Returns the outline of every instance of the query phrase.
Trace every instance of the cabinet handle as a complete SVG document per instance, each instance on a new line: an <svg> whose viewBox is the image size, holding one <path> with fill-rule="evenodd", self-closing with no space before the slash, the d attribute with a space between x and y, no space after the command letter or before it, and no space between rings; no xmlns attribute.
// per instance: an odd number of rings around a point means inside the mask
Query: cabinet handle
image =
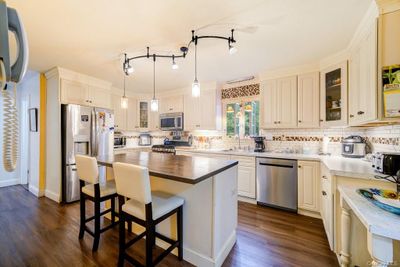
<svg viewBox="0 0 400 267"><path fill-rule="evenodd" d="M324 179L329 179L324 175L321 177Z"/></svg>
<svg viewBox="0 0 400 267"><path fill-rule="evenodd" d="M279 121L276 123L280 124L282 122Z"/></svg>
<svg viewBox="0 0 400 267"><path fill-rule="evenodd" d="M169 111L172 111L173 109L174 108L169 108Z"/></svg>
<svg viewBox="0 0 400 267"><path fill-rule="evenodd" d="M328 194L324 191L322 191L322 195L325 196Z"/></svg>
<svg viewBox="0 0 400 267"><path fill-rule="evenodd" d="M360 111L358 111L357 114L360 115L364 114L366 112Z"/></svg>
<svg viewBox="0 0 400 267"><path fill-rule="evenodd" d="M352 118L355 116L352 114L350 114L349 117Z"/></svg>
<svg viewBox="0 0 400 267"><path fill-rule="evenodd" d="M303 121L300 120L297 122L301 123Z"/></svg>
<svg viewBox="0 0 400 267"><path fill-rule="evenodd" d="M320 122L323 122L325 120L321 119L320 118Z"/></svg>
<svg viewBox="0 0 400 267"><path fill-rule="evenodd" d="M276 120L275 122L274 120L274 124L277 124Z"/></svg>
<svg viewBox="0 0 400 267"><path fill-rule="evenodd" d="M301 168L301 165L298 165L298 168Z"/></svg>

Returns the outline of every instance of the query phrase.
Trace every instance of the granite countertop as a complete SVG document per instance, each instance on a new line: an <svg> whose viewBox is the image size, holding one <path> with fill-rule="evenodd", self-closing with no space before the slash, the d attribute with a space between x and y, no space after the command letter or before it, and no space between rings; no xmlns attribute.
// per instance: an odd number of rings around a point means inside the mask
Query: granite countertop
<svg viewBox="0 0 400 267"><path fill-rule="evenodd" d="M343 198L370 233L396 240L400 240L400 216L391 213L383 210L377 207L364 198L359 194L356 191L357 188L345 186L339 186L338 189L342 198Z"/></svg>
<svg viewBox="0 0 400 267"><path fill-rule="evenodd" d="M135 151L127 153L111 155L99 156L97 158L98 163L108 167L112 167L112 163L119 162L129 163L146 167L149 169L149 174L158 177L173 180L190 184L195 184L224 171L238 164L238 161L232 160L221 160L202 157L191 157L161 153L155 153L140 151Z"/></svg>

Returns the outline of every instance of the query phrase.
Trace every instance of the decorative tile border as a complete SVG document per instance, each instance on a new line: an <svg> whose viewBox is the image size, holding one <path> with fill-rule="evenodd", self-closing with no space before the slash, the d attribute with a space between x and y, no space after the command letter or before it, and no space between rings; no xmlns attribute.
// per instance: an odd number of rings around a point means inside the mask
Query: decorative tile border
<svg viewBox="0 0 400 267"><path fill-rule="evenodd" d="M222 99L236 98L241 97L245 97L259 95L260 93L260 84L256 83L257 84L253 84L241 86L230 88L222 89Z"/></svg>

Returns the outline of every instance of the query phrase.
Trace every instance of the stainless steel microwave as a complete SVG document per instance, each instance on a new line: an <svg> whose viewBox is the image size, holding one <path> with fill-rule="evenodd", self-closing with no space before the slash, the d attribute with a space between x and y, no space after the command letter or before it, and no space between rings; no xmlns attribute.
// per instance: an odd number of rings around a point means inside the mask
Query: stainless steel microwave
<svg viewBox="0 0 400 267"><path fill-rule="evenodd" d="M184 129L183 122L184 118L184 114L181 112L177 113L168 113L160 114L160 129L166 131L173 131L171 130L179 131L183 131Z"/></svg>

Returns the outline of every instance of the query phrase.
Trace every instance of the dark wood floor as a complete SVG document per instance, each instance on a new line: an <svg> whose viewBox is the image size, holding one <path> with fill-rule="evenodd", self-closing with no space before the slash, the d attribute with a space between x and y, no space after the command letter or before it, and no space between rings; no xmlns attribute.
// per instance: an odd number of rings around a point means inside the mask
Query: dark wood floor
<svg viewBox="0 0 400 267"><path fill-rule="evenodd" d="M79 208L78 203L63 206L45 198L38 199L32 195L20 186L0 188L0 266L101 266L116 266L118 249L118 230L114 229L106 232L102 235L98 252L91 253L92 239L87 233L82 241L78 241L79 217ZM336 258L329 249L321 221L316 219L306 217L244 203L239 203L239 214L238 240L223 266L338 266ZM192 266L188 263L178 261L174 255L170 255L157 266ZM131 254L140 259L144 258L143 242L131 250Z"/></svg>

